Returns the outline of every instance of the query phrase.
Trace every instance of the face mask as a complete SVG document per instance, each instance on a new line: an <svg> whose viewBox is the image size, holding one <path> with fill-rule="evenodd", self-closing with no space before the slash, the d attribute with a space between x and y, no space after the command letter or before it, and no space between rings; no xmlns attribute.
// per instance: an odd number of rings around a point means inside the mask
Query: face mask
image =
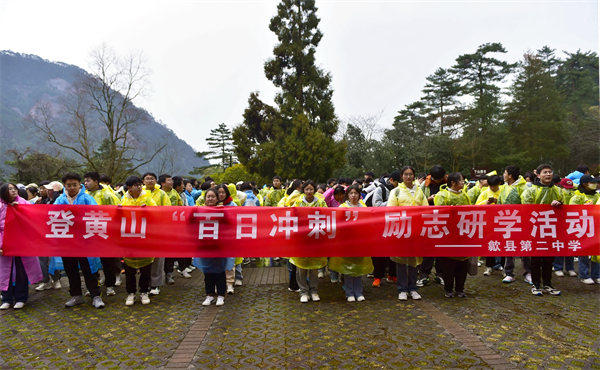
<svg viewBox="0 0 600 370"><path fill-rule="evenodd" d="M589 183L588 186L589 189L596 190L597 188L597 183Z"/></svg>
<svg viewBox="0 0 600 370"><path fill-rule="evenodd" d="M531 182L527 182L526 185L527 187L531 187L532 185L532 183Z"/></svg>

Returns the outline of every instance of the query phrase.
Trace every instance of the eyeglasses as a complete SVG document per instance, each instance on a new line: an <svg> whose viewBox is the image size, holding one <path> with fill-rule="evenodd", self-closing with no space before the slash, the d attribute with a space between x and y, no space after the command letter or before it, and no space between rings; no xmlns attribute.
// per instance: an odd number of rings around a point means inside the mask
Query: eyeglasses
<svg viewBox="0 0 600 370"><path fill-rule="evenodd" d="M401 176L406 177L415 177L415 175L411 173L405 173Z"/></svg>

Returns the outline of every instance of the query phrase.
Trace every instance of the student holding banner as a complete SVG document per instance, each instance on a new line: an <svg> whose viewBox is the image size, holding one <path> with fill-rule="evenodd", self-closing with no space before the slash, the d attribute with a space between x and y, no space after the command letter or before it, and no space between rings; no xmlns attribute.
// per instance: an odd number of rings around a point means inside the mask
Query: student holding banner
<svg viewBox="0 0 600 370"><path fill-rule="evenodd" d="M365 300L363 292L362 276L371 272L374 269L371 257L331 257L329 261L329 266L330 270L338 272L344 275L344 289L348 302L360 302ZM350 186L346 190L346 201L341 204L339 208L345 208L366 207L366 204L361 200L360 191L360 185L355 184Z"/></svg>
<svg viewBox="0 0 600 370"><path fill-rule="evenodd" d="M438 257L442 262L442 274L444 281L445 297L452 298L455 296L454 288L458 297L462 298L466 297L464 290L464 285L467 277L468 269L468 261L469 257ZM449 206L470 205L470 200L464 189L464 179L461 173L453 172L448 177L448 183L441 186L439 191L434 198L434 205L439 206Z"/></svg>
<svg viewBox="0 0 600 370"><path fill-rule="evenodd" d="M427 198L419 186L415 181L415 169L410 166L405 166L400 170L402 183L390 193L387 206L429 206ZM397 278L398 299L404 301L408 300L408 293L414 301L421 299L418 290L417 282L418 272L417 266L423 262L423 257L391 257L392 261L396 262Z"/></svg>
<svg viewBox="0 0 600 370"><path fill-rule="evenodd" d="M145 305L150 303L149 295L151 278L152 264L155 258L124 258L125 266L126 284L126 288L128 295L125 304L128 306L134 305L136 298L137 287L136 280L136 273L138 269L140 273L139 282L139 288L141 303ZM151 193L142 189L142 179L136 176L131 176L127 178L126 183L128 190L124 196L122 201L121 206L156 206L155 202L152 198Z"/></svg>
<svg viewBox="0 0 600 370"><path fill-rule="evenodd" d="M308 302L310 293L310 299L315 302L320 301L320 298L317 292L318 282L318 269L327 266L327 257L291 257L290 262L296 266L296 278L298 286L300 290L300 302L304 303ZM320 199L315 196L316 186L312 180L307 180L302 186L302 195L295 203L294 207L327 207L325 201Z"/></svg>
<svg viewBox="0 0 600 370"><path fill-rule="evenodd" d="M29 202L18 196L18 189L16 185L12 183L7 183L0 186L0 289L2 297L2 303L0 306L0 310L8 310L14 301L14 308L19 309L23 308L28 298L28 290L29 282L35 283L43 279L41 268L37 257L15 257L3 256L2 249L3 238L6 214L8 207L29 205Z"/></svg>

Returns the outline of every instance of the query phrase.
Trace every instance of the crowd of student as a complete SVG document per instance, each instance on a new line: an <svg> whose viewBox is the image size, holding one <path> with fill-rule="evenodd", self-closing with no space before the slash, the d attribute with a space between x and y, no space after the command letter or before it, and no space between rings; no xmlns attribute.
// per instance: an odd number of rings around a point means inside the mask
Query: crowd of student
<svg viewBox="0 0 600 370"><path fill-rule="evenodd" d="M26 186L10 183L0 184L0 289L2 293L1 309L22 308L27 300L29 282L41 282L35 290L61 289L60 277L63 270L68 278L70 298L64 305L70 307L84 303L84 295L91 295L93 307L101 308L105 305L101 297L101 284L106 286L106 296L113 296L124 272L127 295L125 305L134 305L138 295L142 304L150 304L150 295L158 295L162 286L175 283L176 274L188 279L197 267L204 273L206 297L202 305L224 305L226 294L234 294L234 286L242 285L242 266L248 258L147 258L37 257L11 257L2 255L2 240L7 207L31 204L138 206L186 206L190 205L215 207L236 206L301 207L363 207L444 205L449 206L510 204L591 205L600 204L600 194L597 188L600 176L590 176L588 167L583 165L563 179L555 175L550 165L542 164L537 169L522 176L517 166L507 166L500 177L495 171L466 184L462 174L457 172L448 174L440 165L432 167L429 174L418 174L409 165L378 178L370 171L361 179L330 179L325 185L297 179L285 183L278 175L274 177L272 183L258 189L255 183L217 184L209 177L202 184L177 176L159 175L149 172L140 177L133 176L113 188L108 177L92 171L82 177L76 173L66 173L60 181L44 181ZM469 257L291 257L288 262L290 277L289 291L300 292L300 302L319 301L318 282L328 274L333 283L342 282L348 302L365 301L362 276L373 277L372 287L379 287L383 279L397 285L399 300L421 299L418 289L434 281L444 286L446 298L464 297ZM578 277L585 284L600 284L600 264L597 256L578 256L579 272L574 271L574 257L522 257L524 281L532 285L531 292L535 295L549 294L554 296L562 294L552 286L552 275ZM503 271L503 283L515 282L515 257L498 258L486 257L484 275L492 275L495 270ZM84 277L87 293L82 290L80 270Z"/></svg>

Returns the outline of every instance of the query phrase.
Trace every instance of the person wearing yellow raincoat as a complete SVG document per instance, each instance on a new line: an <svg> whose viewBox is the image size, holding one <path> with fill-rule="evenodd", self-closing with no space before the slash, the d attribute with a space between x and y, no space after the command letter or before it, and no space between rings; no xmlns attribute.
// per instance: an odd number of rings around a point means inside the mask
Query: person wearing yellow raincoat
<svg viewBox="0 0 600 370"><path fill-rule="evenodd" d="M163 190L169 199L172 206L183 206L183 202L179 194L173 187L174 182L172 176L167 174L159 175L158 183L160 186L160 190Z"/></svg>
<svg viewBox="0 0 600 370"><path fill-rule="evenodd" d="M471 204L476 204L476 202L478 198L482 191L486 190L488 186L488 175L481 175L479 178L478 182L472 188L467 191L467 194L469 197Z"/></svg>
<svg viewBox="0 0 600 370"><path fill-rule="evenodd" d="M410 166L406 166L401 169L401 176L402 182L391 192L386 206L429 206L427 198L420 187L415 181L415 169ZM423 262L423 257L391 257L392 261L396 262L397 282L397 288L399 295L399 300L406 301L410 293L411 298L416 300L421 299L417 285L418 271L417 266Z"/></svg>
<svg viewBox="0 0 600 370"><path fill-rule="evenodd" d="M501 180L500 176L494 175L488 177L487 181L488 183L488 187L480 193L479 197L476 201L476 205L495 205L499 203L499 198L502 190L500 184L501 184ZM497 266L496 261L496 257L486 257L485 262L486 268L483 275L490 276L494 271L494 267ZM506 261L504 257L502 257L499 265L504 266ZM510 278L507 276L504 282L510 283L515 278ZM503 270L503 267L499 268Z"/></svg>
<svg viewBox="0 0 600 370"><path fill-rule="evenodd" d="M136 271L140 269L139 286L140 297L142 304L150 304L149 294L150 288L152 263L154 262L154 258L124 258L125 265L126 285L126 289L128 294L125 304L129 306L134 304L136 299ZM150 193L142 189L142 179L136 176L129 176L126 181L127 191L122 198L121 206L157 206Z"/></svg>
<svg viewBox="0 0 600 370"><path fill-rule="evenodd" d="M154 172L147 172L142 177L145 185L143 189L151 195L157 206L171 206L171 202L166 192L162 190L158 184L158 178ZM164 271L165 259L161 257L154 260L151 271L151 286L150 295L158 295L160 292L160 287L164 285L165 281L165 275ZM191 278L188 272L184 270L187 266L179 266L181 273L184 278ZM192 263L190 259L188 263Z"/></svg>
<svg viewBox="0 0 600 370"><path fill-rule="evenodd" d="M600 178L593 178L592 176L585 174L580 179L580 184L570 201L569 205L592 205L600 203L600 194L596 192ZM597 260L594 259L590 260L590 256L579 256L579 278L582 283L592 285L596 283L600 284L600 265Z"/></svg>
<svg viewBox="0 0 600 370"><path fill-rule="evenodd" d="M276 207L281 199L283 199L285 194L286 190L283 186L281 177L275 176L273 179L273 188L266 193L264 201L264 206L271 207L271 206Z"/></svg>
<svg viewBox="0 0 600 370"><path fill-rule="evenodd" d="M86 189L86 193L92 196L98 205L105 205L116 206L120 204L121 200L117 197L113 191L109 190L109 186L104 186L100 184L100 175L96 172L89 172L84 175L84 185ZM101 257L100 259L103 269L107 296L114 296L116 293L114 288L118 278L120 281L120 268L118 267L119 259L112 257Z"/></svg>
<svg viewBox="0 0 600 370"><path fill-rule="evenodd" d="M289 260L296 268L296 280L300 293L300 301L304 303L308 302L309 298L313 301L321 301L317 292L318 282L318 269L327 265L327 257L293 257ZM316 186L311 180L307 180L302 186L302 191L303 195L298 199L294 205L296 207L327 207L325 201L320 199L315 196Z"/></svg>
<svg viewBox="0 0 600 370"><path fill-rule="evenodd" d="M301 188L302 190L302 181L298 179L295 179L286 191L284 198L282 198L278 204L279 207L293 207L298 200L300 199L303 194Z"/></svg>
<svg viewBox="0 0 600 370"><path fill-rule="evenodd" d="M445 297L450 298L455 297L454 288L458 297L462 298L466 297L464 290L464 286L468 271L468 257L441 257L442 263L442 274L444 281ZM440 192L435 196L434 203L437 206L450 206L471 205L470 200L464 189L464 179L461 173L455 172L448 175L448 184L440 186Z"/></svg>
<svg viewBox="0 0 600 370"><path fill-rule="evenodd" d="M346 296L348 302L364 301L365 299L363 292L362 276L370 273L374 268L371 257L331 257L329 261L329 269L340 273L344 275L344 288ZM346 190L346 201L341 204L339 208L367 207L361 199L360 190L360 185L356 184L349 186Z"/></svg>
<svg viewBox="0 0 600 370"><path fill-rule="evenodd" d="M549 204L554 207L562 205L564 201L564 196L560 189L553 183L553 171L551 166L547 164L541 164L536 170L537 177L534 181L533 185L524 191L521 198L522 204ZM557 296L562 293L558 290L554 289L551 282L554 257L531 257L532 283L533 283L532 294L540 296L544 293ZM540 285L543 279L544 286Z"/></svg>

